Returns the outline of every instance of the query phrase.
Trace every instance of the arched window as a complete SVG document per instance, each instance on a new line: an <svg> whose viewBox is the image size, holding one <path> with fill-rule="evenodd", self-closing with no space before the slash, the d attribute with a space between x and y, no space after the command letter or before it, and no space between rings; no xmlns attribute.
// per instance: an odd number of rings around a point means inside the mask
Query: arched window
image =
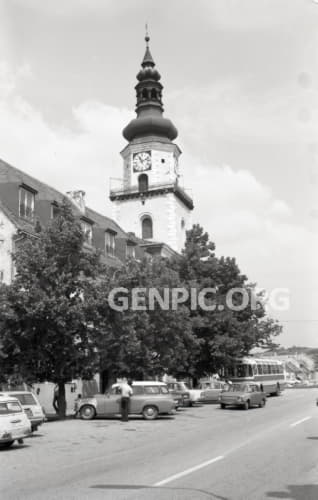
<svg viewBox="0 0 318 500"><path fill-rule="evenodd" d="M144 192L148 190L148 176L145 174L141 174L138 178L138 186L139 192Z"/></svg>
<svg viewBox="0 0 318 500"><path fill-rule="evenodd" d="M157 94L156 89L153 88L151 91L151 98L155 100L157 99Z"/></svg>
<svg viewBox="0 0 318 500"><path fill-rule="evenodd" d="M142 220L142 238L145 239L152 239L153 237L153 225L152 220L150 216L145 216Z"/></svg>
<svg viewBox="0 0 318 500"><path fill-rule="evenodd" d="M148 93L146 88L144 88L142 92L142 96L143 100L146 100L148 97Z"/></svg>

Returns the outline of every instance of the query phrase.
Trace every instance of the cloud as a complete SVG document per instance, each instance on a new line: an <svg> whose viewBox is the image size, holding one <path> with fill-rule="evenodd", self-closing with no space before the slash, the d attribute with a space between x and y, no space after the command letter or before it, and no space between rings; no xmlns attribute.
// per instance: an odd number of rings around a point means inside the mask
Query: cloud
<svg viewBox="0 0 318 500"><path fill-rule="evenodd" d="M236 170L230 165L214 165L193 153L183 161L185 179L191 186L195 204L194 221L198 221L209 233L212 240L216 243L217 253L236 257L242 271L261 286L270 290L274 287L287 287L292 291L293 311L278 314L280 318L301 317L309 318L315 315L317 291L316 281L314 277L318 275L317 258L317 234L298 225L294 220L293 210L285 200L277 197L271 188L246 169ZM133 114L128 110L105 105L96 101L86 101L72 109L72 127L51 125L40 112L18 94L19 81L32 77L32 71L27 66L13 70L4 64L0 65L0 117L1 157L6 161L64 192L74 189L86 190L88 205L111 216L111 204L108 200L109 177L122 177L122 163L119 151L126 145L120 133ZM198 122L191 120L182 121L185 140L193 133ZM289 326L286 331L285 342L297 342L296 331ZM309 343L314 343L313 327L303 332ZM205 133L213 136L217 127L217 119L213 118L210 128ZM202 131L208 122L208 112L203 118Z"/></svg>

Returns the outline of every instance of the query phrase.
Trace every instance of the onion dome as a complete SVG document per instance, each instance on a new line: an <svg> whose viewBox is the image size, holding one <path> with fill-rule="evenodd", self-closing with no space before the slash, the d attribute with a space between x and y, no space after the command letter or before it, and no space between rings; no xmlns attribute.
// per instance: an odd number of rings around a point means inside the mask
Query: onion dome
<svg viewBox="0 0 318 500"><path fill-rule="evenodd" d="M150 135L163 137L172 142L178 135L177 130L171 121L162 116L164 110L162 102L162 93L163 87L160 82L161 76L157 69L149 48L149 37L147 33L145 38L146 44L146 51L141 65L142 67L137 75L138 82L135 88L137 100L136 108L137 118L133 119L123 130L123 135L129 142L137 138Z"/></svg>

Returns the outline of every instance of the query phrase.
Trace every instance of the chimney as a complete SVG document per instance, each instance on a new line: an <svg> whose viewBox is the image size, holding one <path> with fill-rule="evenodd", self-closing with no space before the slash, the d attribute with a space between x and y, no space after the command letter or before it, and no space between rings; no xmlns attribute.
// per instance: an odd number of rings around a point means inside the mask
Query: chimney
<svg viewBox="0 0 318 500"><path fill-rule="evenodd" d="M81 190L77 190L75 191L70 191L66 193L69 198L77 207L82 213L85 213L85 191Z"/></svg>

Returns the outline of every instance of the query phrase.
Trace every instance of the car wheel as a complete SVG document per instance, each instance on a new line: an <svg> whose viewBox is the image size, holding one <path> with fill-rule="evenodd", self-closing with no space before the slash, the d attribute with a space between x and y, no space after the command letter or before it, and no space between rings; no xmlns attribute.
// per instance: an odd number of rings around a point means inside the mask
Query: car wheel
<svg viewBox="0 0 318 500"><path fill-rule="evenodd" d="M31 427L31 432L36 432L38 430L38 426L35 425Z"/></svg>
<svg viewBox="0 0 318 500"><path fill-rule="evenodd" d="M264 400L263 398L259 404L259 407L262 408L265 406L266 402L265 398Z"/></svg>
<svg viewBox="0 0 318 500"><path fill-rule="evenodd" d="M223 403L220 404L221 409L225 409L226 407L227 406Z"/></svg>
<svg viewBox="0 0 318 500"><path fill-rule="evenodd" d="M96 412L94 407L90 405L84 405L80 410L80 415L81 419L85 420L89 420L93 419L96 415Z"/></svg>
<svg viewBox="0 0 318 500"><path fill-rule="evenodd" d="M248 410L250 407L250 402L248 401L246 401L243 406L244 411L245 410Z"/></svg>
<svg viewBox="0 0 318 500"><path fill-rule="evenodd" d="M14 442L13 439L12 441L4 442L6 443L1 443L0 447L3 448L7 448L11 447Z"/></svg>
<svg viewBox="0 0 318 500"><path fill-rule="evenodd" d="M142 413L145 420L153 420L157 418L158 414L158 409L154 406L145 406Z"/></svg>

